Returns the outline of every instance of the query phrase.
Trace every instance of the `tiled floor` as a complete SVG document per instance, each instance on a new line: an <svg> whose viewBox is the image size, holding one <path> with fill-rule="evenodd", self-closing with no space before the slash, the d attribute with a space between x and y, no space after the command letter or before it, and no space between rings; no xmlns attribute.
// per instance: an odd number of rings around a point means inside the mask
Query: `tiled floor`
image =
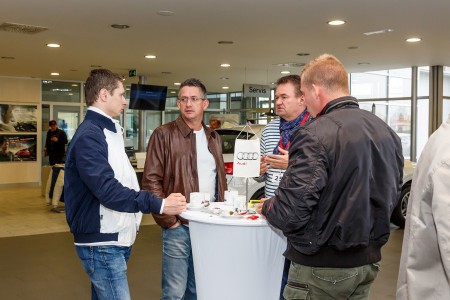
<svg viewBox="0 0 450 300"><path fill-rule="evenodd" d="M0 238L33 235L48 233L69 232L64 213L55 213L50 211L51 207L46 205L45 198L41 196L41 189L37 187L22 187L18 188L0 188ZM391 300L395 299L395 293L401 247L403 235L403 231L393 228L388 244L382 249L383 257L381 264L381 270L371 290L370 300L386 299ZM136 295L135 299L157 299L160 292L159 279L160 261L154 261L141 270L139 270L141 263L133 267L137 277L148 276L149 266L152 270L151 280L142 286L134 288ZM160 257L160 245L159 230L153 230L154 234L149 241L147 236L138 236L137 246L146 245L141 255L137 247L133 260L139 262L149 256L154 257ZM154 224L153 218L146 214L143 219L142 225ZM42 283L30 273L31 278L43 285L49 285L51 290L52 282L43 281ZM15 286L24 286L19 279L8 285L14 285L13 291L17 290ZM80 271L79 280L85 282L84 274ZM64 269L60 271L64 277L64 272L73 272ZM41 254L33 252L36 256L38 261ZM154 294L150 295L147 289L151 288ZM26 266L16 266L22 268L30 272ZM72 297L64 296L68 299L78 299ZM154 246L149 246L151 242L155 242ZM16 299L26 299L22 298L12 297ZM20 263L20 258L10 258L17 259ZM85 292L88 293L88 285ZM45 235L49 237L53 235Z"/></svg>
<svg viewBox="0 0 450 300"><path fill-rule="evenodd" d="M51 212L51 206L47 206L45 199L41 194L41 189L38 187L22 187L18 188L0 188L0 238L5 237L29 235L60 232L67 232L69 229L65 219L65 214ZM153 218L149 215L145 215L143 219L142 225L154 224Z"/></svg>

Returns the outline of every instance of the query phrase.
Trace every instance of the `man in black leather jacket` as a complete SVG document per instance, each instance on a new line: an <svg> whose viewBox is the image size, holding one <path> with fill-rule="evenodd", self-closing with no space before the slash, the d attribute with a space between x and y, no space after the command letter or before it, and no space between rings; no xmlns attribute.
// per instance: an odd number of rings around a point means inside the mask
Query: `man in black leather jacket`
<svg viewBox="0 0 450 300"><path fill-rule="evenodd" d="M403 171L403 159L400 139L392 129L374 114L360 109L357 100L349 95L348 75L343 65L332 55L324 54L306 65L301 75L301 90L305 96L307 107L315 119L297 129L291 139L289 165L274 196L263 203L261 208L269 223L282 230L288 241L288 245L285 256L292 261L287 285L284 291L284 297L290 299L306 299L307 295L312 299L367 299L370 287L377 275L381 258L381 247L387 242L390 231L390 215L400 195Z"/></svg>

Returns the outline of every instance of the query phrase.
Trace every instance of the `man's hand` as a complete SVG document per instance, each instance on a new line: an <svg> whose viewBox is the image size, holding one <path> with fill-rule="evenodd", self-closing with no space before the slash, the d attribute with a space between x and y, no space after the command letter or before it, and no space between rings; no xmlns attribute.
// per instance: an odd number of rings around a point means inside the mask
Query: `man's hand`
<svg viewBox="0 0 450 300"><path fill-rule="evenodd" d="M164 214L173 215L177 215L181 213L186 210L186 197L179 193L171 193L166 199L165 197L165 202L163 212Z"/></svg>
<svg viewBox="0 0 450 300"><path fill-rule="evenodd" d="M260 160L260 175L262 175L267 172L268 168L268 164L265 161L266 156L262 156Z"/></svg>
<svg viewBox="0 0 450 300"><path fill-rule="evenodd" d="M287 169L288 165L289 157L289 152L285 150L280 147L278 147L278 149L280 153L280 155L274 154L269 154L266 156L264 161L273 168L282 169Z"/></svg>
<svg viewBox="0 0 450 300"><path fill-rule="evenodd" d="M265 217L262 213L262 209L265 201L269 200L271 198L263 198L259 200L262 201L258 204L257 204L256 208L256 212L261 215L261 216L265 218Z"/></svg>
<svg viewBox="0 0 450 300"><path fill-rule="evenodd" d="M56 136L52 136L54 137L51 137L51 140L54 142L58 142L58 138Z"/></svg>

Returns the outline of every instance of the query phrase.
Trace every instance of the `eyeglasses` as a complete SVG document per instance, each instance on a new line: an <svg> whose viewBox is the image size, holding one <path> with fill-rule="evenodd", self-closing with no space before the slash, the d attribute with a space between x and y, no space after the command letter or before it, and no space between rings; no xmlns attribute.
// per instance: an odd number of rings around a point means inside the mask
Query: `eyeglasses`
<svg viewBox="0 0 450 300"><path fill-rule="evenodd" d="M191 97L182 97L178 99L181 102L186 103L190 100L192 101L190 102L197 103L202 100L206 100L205 99L193 96Z"/></svg>

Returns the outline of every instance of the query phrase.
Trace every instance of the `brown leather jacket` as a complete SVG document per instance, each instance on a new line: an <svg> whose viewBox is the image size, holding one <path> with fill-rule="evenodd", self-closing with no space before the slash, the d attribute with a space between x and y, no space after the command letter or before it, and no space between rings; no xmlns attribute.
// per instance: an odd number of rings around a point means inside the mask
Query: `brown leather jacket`
<svg viewBox="0 0 450 300"><path fill-rule="evenodd" d="M184 195L189 203L190 192L199 192L195 134L180 117L174 121L161 126L156 129L152 135L149 141L145 165L142 180L142 188L151 192L160 197L166 197L172 193L180 193ZM216 183L216 201L223 201L226 188L226 178L220 136L214 131L202 124L208 141L208 147L210 151L215 159L217 172ZM163 228L169 228L177 222L177 218L183 224L187 224L188 221L179 216L171 216L163 214L153 214L156 223Z"/></svg>

